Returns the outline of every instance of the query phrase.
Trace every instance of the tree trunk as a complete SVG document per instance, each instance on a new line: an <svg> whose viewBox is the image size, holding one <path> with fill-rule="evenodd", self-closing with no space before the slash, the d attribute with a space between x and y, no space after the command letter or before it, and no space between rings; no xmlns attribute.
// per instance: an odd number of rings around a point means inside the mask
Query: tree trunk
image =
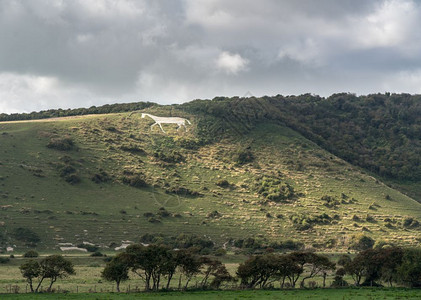
<svg viewBox="0 0 421 300"><path fill-rule="evenodd" d="M34 292L32 279L28 280L28 283L30 287L31 292L33 293Z"/></svg>
<svg viewBox="0 0 421 300"><path fill-rule="evenodd" d="M168 278L166 286L167 291L169 289L171 280L172 280L173 274L168 274Z"/></svg>
<svg viewBox="0 0 421 300"><path fill-rule="evenodd" d="M309 277L304 277L301 282L300 285L301 288L304 288L305 287L304 282L305 280L311 278L311 276L307 276Z"/></svg>
<svg viewBox="0 0 421 300"><path fill-rule="evenodd" d="M189 281L191 280L191 277L188 277L185 285L185 289L187 289Z"/></svg>
<svg viewBox="0 0 421 300"><path fill-rule="evenodd" d="M116 288L117 292L120 292L120 281L118 280L116 280Z"/></svg>
<svg viewBox="0 0 421 300"><path fill-rule="evenodd" d="M48 286L48 291L51 292L52 286L56 280L57 279L51 279L49 287Z"/></svg>
<svg viewBox="0 0 421 300"><path fill-rule="evenodd" d="M181 284L182 278L182 274L180 274L178 286L178 289L181 290Z"/></svg>
<svg viewBox="0 0 421 300"><path fill-rule="evenodd" d="M38 291L44 279L44 277L42 277L39 282L35 290L35 292L39 292Z"/></svg>
<svg viewBox="0 0 421 300"><path fill-rule="evenodd" d="M145 288L148 292L150 289L150 283L151 275L146 275L145 282Z"/></svg>
<svg viewBox="0 0 421 300"><path fill-rule="evenodd" d="M325 273L323 273L323 288L327 287L326 286L326 278L327 274Z"/></svg>

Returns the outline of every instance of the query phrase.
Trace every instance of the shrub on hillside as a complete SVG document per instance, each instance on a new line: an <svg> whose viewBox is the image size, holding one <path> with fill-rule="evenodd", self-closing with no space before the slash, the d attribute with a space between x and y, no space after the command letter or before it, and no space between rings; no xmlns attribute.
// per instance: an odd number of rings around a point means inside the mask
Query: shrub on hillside
<svg viewBox="0 0 421 300"><path fill-rule="evenodd" d="M218 186L224 188L226 188L230 186L230 184L227 180L223 179L222 179L216 182L217 187Z"/></svg>
<svg viewBox="0 0 421 300"><path fill-rule="evenodd" d="M177 151L173 149L157 149L153 154L154 157L159 160L168 163L179 163L184 161L184 157Z"/></svg>
<svg viewBox="0 0 421 300"><path fill-rule="evenodd" d="M92 181L98 184L104 182L106 182L110 181L110 177L106 171L100 170L100 172L93 175L91 178Z"/></svg>
<svg viewBox="0 0 421 300"><path fill-rule="evenodd" d="M30 246L34 246L41 240L40 238L35 232L28 228L27 228L20 227L13 230L12 235L15 239L26 243L26 244Z"/></svg>
<svg viewBox="0 0 421 300"><path fill-rule="evenodd" d="M349 248L354 250L361 251L369 249L372 249L375 243L375 240L370 237L369 237L362 234L361 235L357 235L352 237L351 242Z"/></svg>
<svg viewBox="0 0 421 300"><path fill-rule="evenodd" d="M333 208L339 205L340 205L340 201L338 201L335 197L327 195L325 195L321 197L322 202L323 200L323 205L329 208Z"/></svg>
<svg viewBox="0 0 421 300"><path fill-rule="evenodd" d="M416 220L414 218L408 217L410 218L405 218L403 222L403 227L408 228L416 228L420 226L420 223Z"/></svg>
<svg viewBox="0 0 421 300"><path fill-rule="evenodd" d="M71 137L67 136L63 137L52 137L47 145L48 148L57 149L55 150L65 151L72 150L74 147L74 143Z"/></svg>
<svg viewBox="0 0 421 300"><path fill-rule="evenodd" d="M133 175L124 175L122 178L122 182L130 186L137 188L143 188L148 186L148 185L145 180L143 174L135 174Z"/></svg>
<svg viewBox="0 0 421 300"><path fill-rule="evenodd" d="M244 149L240 149L235 155L234 159L237 164L240 165L253 162L255 158L253 153L252 152L249 148Z"/></svg>
<svg viewBox="0 0 421 300"><path fill-rule="evenodd" d="M81 243L83 244L78 244L77 247L79 248L83 248L87 250L88 252L92 252L93 253L97 252L99 248L97 246L88 244L85 244Z"/></svg>
<svg viewBox="0 0 421 300"><path fill-rule="evenodd" d="M283 182L279 179L271 177L264 177L257 183L256 187L257 193L263 196L265 199L276 202L281 202L293 199L296 195L296 194L292 186L285 182Z"/></svg>
<svg viewBox="0 0 421 300"><path fill-rule="evenodd" d="M39 256L38 252L37 252L34 250L30 250L23 254L23 257L28 258L34 258Z"/></svg>

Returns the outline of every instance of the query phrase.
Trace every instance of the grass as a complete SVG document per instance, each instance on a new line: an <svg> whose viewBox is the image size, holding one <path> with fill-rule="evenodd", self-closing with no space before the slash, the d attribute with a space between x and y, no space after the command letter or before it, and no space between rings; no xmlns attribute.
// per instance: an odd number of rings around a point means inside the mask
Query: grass
<svg viewBox="0 0 421 300"><path fill-rule="evenodd" d="M219 142L193 149L182 148L180 141L195 139L195 116L187 116L193 123L188 132L178 131L169 124L165 128L169 135L162 134L156 125L152 133L149 128L152 122L136 114L130 117L127 113L64 119L52 122L16 123L0 123L0 202L0 231L3 235L2 247L16 245L14 253L24 253L28 248L24 243L14 240L9 233L17 227L31 228L42 238L36 250L46 253L58 252L58 243L68 242L76 244L86 241L99 245L102 251L109 251L126 240L137 242L142 234L147 233L176 236L183 232L209 237L220 246L231 238L258 237L275 241L293 239L304 242L306 246L331 251L346 251L351 235L363 233L376 239L403 245L417 245L418 229L404 229L401 224L405 217L421 218L421 205L413 200L325 151L289 128L272 123L262 124L248 134L223 139ZM274 175L289 183L301 196L289 203L281 204L271 203L261 204L265 200L254 191L255 182L261 175ZM314 225L311 230L297 231L287 216L294 214L338 215L338 220L328 225ZM64 151L46 147L51 138L67 136L74 140L74 149ZM162 218L161 223L151 223L143 215L148 212L156 213L162 205L171 213L180 213L181 218ZM59 164L67 164L73 167L82 182L72 185L59 176ZM234 162L235 151L248 145L256 158L253 162L240 166ZM183 155L184 161L173 164L163 162L153 156L157 148L168 153L175 151ZM331 208L324 206L321 197L328 194L342 201L342 193L355 202ZM149 187L140 188L130 187L122 182L123 176L143 176ZM185 192L165 194L165 190L178 186L201 193L202 197L190 197ZM107 172L110 181L95 184L90 178L103 171ZM164 107L150 113L161 115L176 114L185 116L180 112ZM374 217L374 222L356 222L352 220L354 214L365 220L368 213ZM386 218L394 218L396 222L393 228L384 227ZM221 180L227 180L231 187L220 187L215 184ZM216 210L222 215L218 218L208 218L208 214ZM334 238L336 242L332 249L327 249L325 243ZM275 218L280 214L285 215L283 219Z"/></svg>
<svg viewBox="0 0 421 300"><path fill-rule="evenodd" d="M393 288L395 289L348 288L346 289L332 289L288 290L257 290L235 291L209 291L187 292L153 293L100 293L58 294L41 294L37 295L31 294L23 294L1 295L2 299L137 299L135 298L146 299L150 298L157 299L280 299L284 298L289 299L353 299L357 300L376 299L419 299L421 296L421 290Z"/></svg>

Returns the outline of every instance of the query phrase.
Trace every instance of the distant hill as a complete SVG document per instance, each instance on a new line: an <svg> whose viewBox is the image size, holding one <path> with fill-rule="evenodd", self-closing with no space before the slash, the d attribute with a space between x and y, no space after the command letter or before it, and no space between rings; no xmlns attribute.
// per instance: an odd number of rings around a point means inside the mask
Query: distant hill
<svg viewBox="0 0 421 300"><path fill-rule="evenodd" d="M416 96L394 95L378 95L385 103L370 103L376 96L356 97L347 93L324 99L314 96L246 98L216 98L212 100L197 100L181 105L164 106L139 104L139 113L124 112L63 118L55 121L0 123L0 237L1 247L11 246L21 250L34 246L43 250L58 249L60 243L82 244L86 242L113 248L128 240L137 242L146 234L169 236L192 234L211 240L219 246L252 237L268 243L293 240L318 249L345 250L351 245L354 236L364 234L380 242L413 245L418 243L421 205L395 188L385 185L383 181L419 196L419 155L419 119L413 116L420 108ZM152 119L140 117L140 111L159 116L175 116L190 119L187 132L174 125L164 125L165 135L156 125L151 132ZM404 108L401 113L393 112L395 106ZM388 120L385 127L379 119Z"/></svg>

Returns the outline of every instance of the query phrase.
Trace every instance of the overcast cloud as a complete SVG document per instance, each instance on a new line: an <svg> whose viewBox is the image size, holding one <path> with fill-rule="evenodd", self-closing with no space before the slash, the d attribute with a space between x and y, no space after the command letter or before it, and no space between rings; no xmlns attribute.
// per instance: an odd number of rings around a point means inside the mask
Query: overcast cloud
<svg viewBox="0 0 421 300"><path fill-rule="evenodd" d="M23 112L53 108L71 108L120 102L151 101L167 104L184 102L197 98L212 98L216 96L242 96L248 92L258 96L264 95L312 93L327 96L336 92L350 92L360 94L391 92L421 93L421 2L413 0L293 0L178 0L147 1L113 0L0 0L0 113Z"/></svg>

